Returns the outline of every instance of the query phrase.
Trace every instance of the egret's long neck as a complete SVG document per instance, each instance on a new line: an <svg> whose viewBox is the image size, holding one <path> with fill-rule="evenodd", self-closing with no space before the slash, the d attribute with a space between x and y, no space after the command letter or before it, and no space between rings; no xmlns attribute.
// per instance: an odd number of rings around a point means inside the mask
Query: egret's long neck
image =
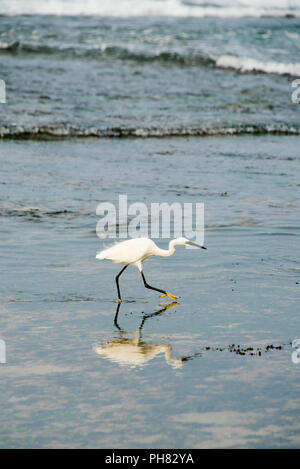
<svg viewBox="0 0 300 469"><path fill-rule="evenodd" d="M175 252L175 246L174 248L175 242L175 240L171 240L169 244L169 249L166 250L164 249L157 248L156 253L157 256L164 257L168 257L172 256Z"/></svg>

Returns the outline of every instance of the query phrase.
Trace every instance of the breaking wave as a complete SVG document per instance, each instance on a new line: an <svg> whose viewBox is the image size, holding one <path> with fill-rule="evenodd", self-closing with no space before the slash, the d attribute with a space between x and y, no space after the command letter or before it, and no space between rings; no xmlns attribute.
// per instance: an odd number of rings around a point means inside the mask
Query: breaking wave
<svg viewBox="0 0 300 469"><path fill-rule="evenodd" d="M14 41L9 43L0 42L0 53L4 54L19 55L35 54L48 55L54 55L64 57L84 57L98 59L105 57L110 57L122 60L132 60L138 62L160 62L173 63L183 65L209 65L213 66L215 62L213 58L198 55L184 55L174 51L163 51L155 53L139 52L132 51L124 47L103 44L96 48L87 48L83 47L79 48L63 46L59 47L51 47L46 45L36 44L32 44L18 41Z"/></svg>
<svg viewBox="0 0 300 469"><path fill-rule="evenodd" d="M260 61L255 59L244 57L238 57L230 55L221 55L215 62L217 67L225 68L229 68L237 70L241 72L258 72L270 74L275 74L296 76L300 76L300 63L287 63L271 61Z"/></svg>
<svg viewBox="0 0 300 469"><path fill-rule="evenodd" d="M8 14L13 15L20 14L61 15L79 16L77 15L116 17L147 16L199 17L219 17L223 18L230 17L236 18L245 17L255 17L272 16L276 17L289 16L300 16L300 8L298 0L266 0L262 2L258 0L215 0L212 2L208 0L103 0L99 1L91 0L50 0L46 2L42 2L39 0L2 0L0 7L0 14Z"/></svg>
<svg viewBox="0 0 300 469"><path fill-rule="evenodd" d="M122 127L100 128L92 127L88 128L74 127L62 124L54 126L42 126L30 127L9 125L0 127L0 138L5 139L37 140L50 139L89 138L131 138L129 137L142 138L191 137L219 136L250 135L300 135L300 126L281 124L257 125L250 125L214 126L200 126L160 128L153 127L147 128L129 128Z"/></svg>
<svg viewBox="0 0 300 469"><path fill-rule="evenodd" d="M122 47L103 44L97 48L93 48L57 47L51 47L46 45L23 43L19 41L14 41L9 43L0 42L0 53L5 53L15 55L38 54L47 55L85 57L94 59L109 58L113 58L121 60L132 60L140 63L155 62L159 62L169 64L177 64L183 66L201 66L214 67L226 69L232 69L243 73L256 72L268 74L276 74L283 75L300 76L300 62L293 63L270 61L261 61L253 58L245 57L239 57L227 54L222 55L218 57L207 56L198 54L181 54L175 51L163 51L155 53L137 52Z"/></svg>

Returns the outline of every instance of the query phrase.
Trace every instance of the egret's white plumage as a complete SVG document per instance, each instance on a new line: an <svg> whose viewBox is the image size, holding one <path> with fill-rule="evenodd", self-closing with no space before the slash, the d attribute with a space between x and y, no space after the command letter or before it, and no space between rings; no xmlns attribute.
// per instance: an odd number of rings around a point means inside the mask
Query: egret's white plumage
<svg viewBox="0 0 300 469"><path fill-rule="evenodd" d="M115 263L120 264L131 265L135 265L139 268L140 263L147 258L153 255L159 255L154 253L157 247L151 239L147 238L137 238L128 240L118 243L111 247L103 250L97 254L96 259L110 260Z"/></svg>
<svg viewBox="0 0 300 469"><path fill-rule="evenodd" d="M134 265L140 270L144 283L145 287L161 292L163 296L167 296L174 300L180 298L175 296L174 296L163 290L148 285L143 274L142 267L142 262L149 257L153 256L168 257L172 256L174 254L176 245L191 245L206 249L205 247L196 244L183 237L181 237L170 241L168 250L160 249L150 238L137 238L120 242L109 248L103 250L96 255L96 258L102 260L110 260L114 263L126 265L117 276L116 279L119 301L120 303L121 299L119 285L118 281L119 277L128 265Z"/></svg>

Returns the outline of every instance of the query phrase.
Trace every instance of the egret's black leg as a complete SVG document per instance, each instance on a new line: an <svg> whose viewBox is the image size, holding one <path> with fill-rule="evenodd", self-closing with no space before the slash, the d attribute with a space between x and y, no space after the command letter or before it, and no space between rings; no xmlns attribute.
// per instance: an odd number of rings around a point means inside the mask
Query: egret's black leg
<svg viewBox="0 0 300 469"><path fill-rule="evenodd" d="M116 277L116 282L118 294L118 298L120 304L121 300L122 302L121 297L119 285L119 278L120 276L128 266L126 264Z"/></svg>
<svg viewBox="0 0 300 469"><path fill-rule="evenodd" d="M146 288L154 290L164 294L165 295L167 295L167 292L163 290L153 287L148 284L142 271L141 270L141 274L143 279L144 285Z"/></svg>
<svg viewBox="0 0 300 469"><path fill-rule="evenodd" d="M177 296L175 296L165 291L149 285L148 284L146 280L142 271L141 272L141 273L145 287L149 289L151 289L159 292L164 294L160 297L167 296L172 300L176 300L181 297Z"/></svg>

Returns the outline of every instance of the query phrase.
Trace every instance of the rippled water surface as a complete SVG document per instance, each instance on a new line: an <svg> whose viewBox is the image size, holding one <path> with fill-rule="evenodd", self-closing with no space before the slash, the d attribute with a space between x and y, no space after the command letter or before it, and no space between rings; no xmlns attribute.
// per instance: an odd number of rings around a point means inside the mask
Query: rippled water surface
<svg viewBox="0 0 300 469"><path fill-rule="evenodd" d="M116 448L167 447L171 448L230 447L299 447L300 364L292 362L292 341L300 336L299 305L299 136L228 137L143 139L103 139L48 141L2 141L0 148L1 292L0 337L6 343L6 363L0 363L2 405L0 437L1 447L112 447ZM154 258L144 263L144 272L149 283L181 296L179 303L172 305L144 287L137 268L129 267L120 280L124 300L114 323L117 305L114 278L120 266L95 260L95 255L104 245L96 236L96 205L104 201L118 203L118 194L128 194L128 203L139 201L150 206L151 202L205 202L205 243L208 251L179 248L171 259ZM167 247L167 240L156 240L161 247Z"/></svg>
<svg viewBox="0 0 300 469"><path fill-rule="evenodd" d="M32 16L0 16L0 77L6 81L7 93L7 105L0 107L0 138L35 138L53 136L143 136L269 134L300 134L299 108L291 101L293 80L300 76L300 17L224 18L158 17L128 17Z"/></svg>

